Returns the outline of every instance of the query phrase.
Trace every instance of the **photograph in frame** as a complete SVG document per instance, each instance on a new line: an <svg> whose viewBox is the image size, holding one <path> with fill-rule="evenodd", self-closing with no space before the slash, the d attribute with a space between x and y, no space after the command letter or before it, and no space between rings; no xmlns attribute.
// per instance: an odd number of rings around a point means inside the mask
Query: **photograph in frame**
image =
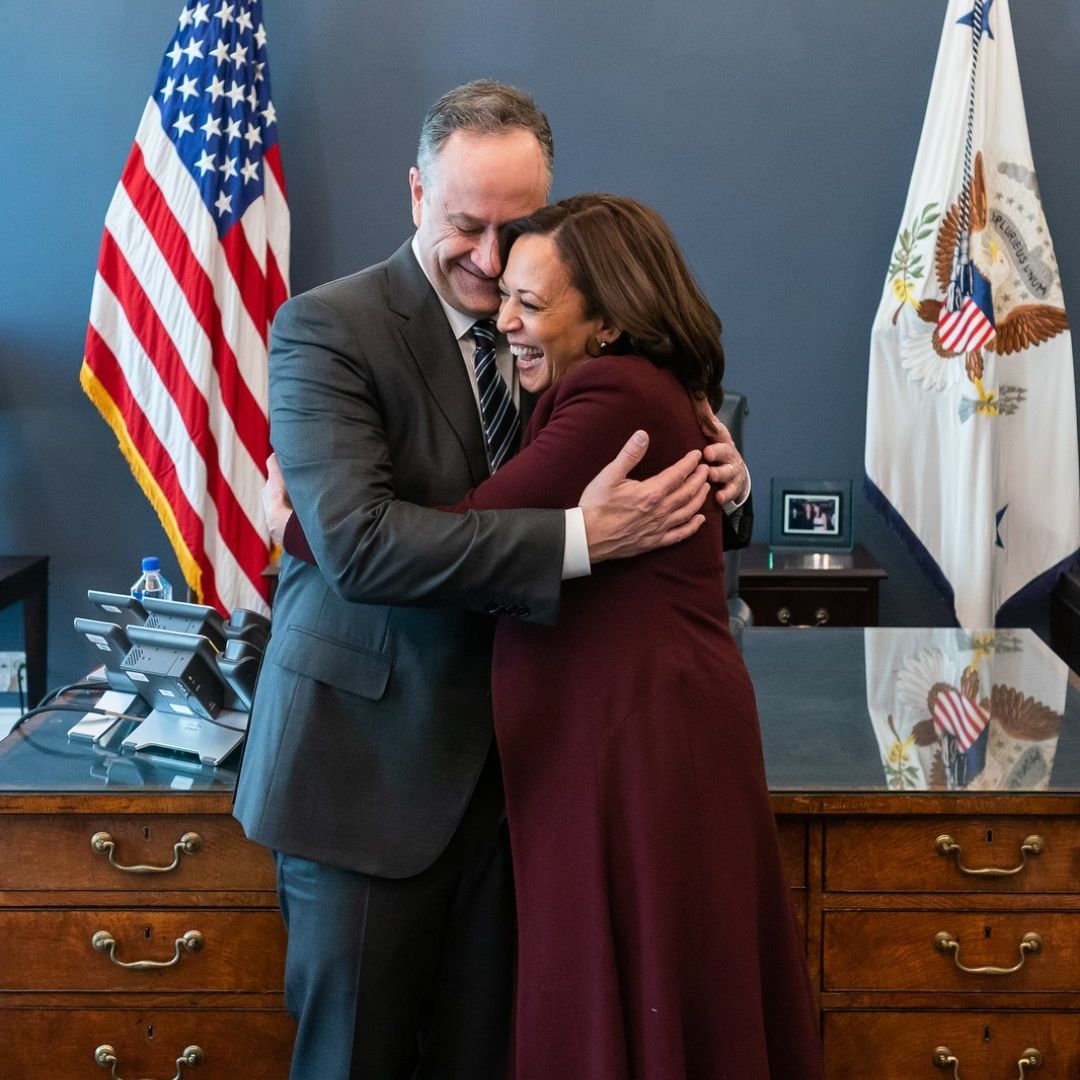
<svg viewBox="0 0 1080 1080"><path fill-rule="evenodd" d="M850 480L832 481L797 479L774 479L772 483L770 546L777 549L792 548L811 550L850 550L852 546L852 505Z"/></svg>

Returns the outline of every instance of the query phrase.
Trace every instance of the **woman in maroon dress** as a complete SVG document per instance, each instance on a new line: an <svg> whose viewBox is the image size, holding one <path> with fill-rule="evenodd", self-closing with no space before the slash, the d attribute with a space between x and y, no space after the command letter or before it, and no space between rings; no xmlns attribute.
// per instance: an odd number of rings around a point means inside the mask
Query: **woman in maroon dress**
<svg viewBox="0 0 1080 1080"><path fill-rule="evenodd" d="M505 786L517 901L518 955L511 1076L516 1080L820 1080L823 1068L802 943L792 912L767 791L753 687L728 627L720 510L710 499L701 528L683 543L632 559L599 563L589 576L564 582L557 626L502 618L497 626L493 671L495 729ZM645 477L704 443L696 402L719 402L723 369L720 322L698 289L662 219L640 203L605 195L582 195L543 209L503 229L500 328L508 337L523 388L541 393L520 451L452 510L576 506L584 488L637 428L649 431L649 447L636 472Z"/></svg>
<svg viewBox="0 0 1080 1080"><path fill-rule="evenodd" d="M519 946L512 1071L517 1080L809 1080L823 1074L801 938L793 918L767 792L753 688L728 627L720 509L710 503L702 529L684 543L637 558L598 564L590 576L565 582L556 627L503 618L497 628L493 675L496 736L504 776L517 900ZM705 441L691 396L718 400L723 366L719 321L693 281L666 226L654 212L630 200L594 195L571 198L505 228L500 329L508 336L523 388L541 392L521 451L455 509L576 506L583 489L637 428L650 432L649 449L637 472L644 477Z"/></svg>

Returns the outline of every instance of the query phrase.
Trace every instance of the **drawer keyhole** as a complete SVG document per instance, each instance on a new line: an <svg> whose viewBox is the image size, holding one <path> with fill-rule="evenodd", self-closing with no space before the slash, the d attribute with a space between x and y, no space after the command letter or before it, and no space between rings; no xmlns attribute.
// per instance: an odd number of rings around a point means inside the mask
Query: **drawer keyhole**
<svg viewBox="0 0 1080 1080"><path fill-rule="evenodd" d="M146 1035L148 1040L153 1040L155 1034L154 1030L153 1025L148 1025L146 1031Z"/></svg>
<svg viewBox="0 0 1080 1080"><path fill-rule="evenodd" d="M151 839L151 831L150 827L144 827L144 839L148 841Z"/></svg>
<svg viewBox="0 0 1080 1080"><path fill-rule="evenodd" d="M983 1042L989 1042L991 1038L991 1030L989 1025L984 1025Z"/></svg>
<svg viewBox="0 0 1080 1080"><path fill-rule="evenodd" d="M152 936L152 928L149 924L144 927L144 935L145 939L149 940Z"/></svg>
<svg viewBox="0 0 1080 1080"><path fill-rule="evenodd" d="M990 939L992 935L992 930L990 926L986 926L984 929L984 939Z"/></svg>
<svg viewBox="0 0 1080 1080"><path fill-rule="evenodd" d="M986 833L986 843L992 843L993 839L993 829L988 829Z"/></svg>

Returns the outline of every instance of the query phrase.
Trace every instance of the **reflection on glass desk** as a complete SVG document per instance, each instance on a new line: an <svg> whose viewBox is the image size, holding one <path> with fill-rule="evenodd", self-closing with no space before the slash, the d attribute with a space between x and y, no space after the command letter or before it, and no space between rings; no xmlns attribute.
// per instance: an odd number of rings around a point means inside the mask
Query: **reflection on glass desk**
<svg viewBox="0 0 1080 1080"><path fill-rule="evenodd" d="M162 750L134 752L122 747L121 742L136 728L138 721L119 721L102 745L70 738L68 734L83 715L80 711L54 711L31 717L0 743L0 792L114 792L118 791L171 792L198 791L230 795L235 784L239 753L234 753L226 763L215 768L200 764L195 758ZM90 707L97 695L82 693L69 700Z"/></svg>
<svg viewBox="0 0 1080 1080"><path fill-rule="evenodd" d="M954 629L844 628L804 630L749 628L742 633L741 646L757 695L771 793L860 792L1074 793L1080 789L1080 682L1038 636L1029 630L969 631Z"/></svg>

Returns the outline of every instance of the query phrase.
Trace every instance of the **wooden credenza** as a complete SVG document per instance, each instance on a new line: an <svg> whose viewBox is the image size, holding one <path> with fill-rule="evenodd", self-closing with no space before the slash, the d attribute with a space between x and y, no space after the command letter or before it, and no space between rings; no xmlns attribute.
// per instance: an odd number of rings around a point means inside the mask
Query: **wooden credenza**
<svg viewBox="0 0 1080 1080"><path fill-rule="evenodd" d="M294 1028L282 1004L285 934L275 896L273 863L267 851L247 841L231 814L231 775L227 769L206 770L206 776L91 751L67 740L64 731L78 716L63 713L34 719L0 745L0 1074L7 1080L91 1080L95 1077L201 1078L205 1080L286 1080Z"/></svg>
<svg viewBox="0 0 1080 1080"><path fill-rule="evenodd" d="M1080 1074L1080 682L1031 633L1007 631L974 639L961 631L749 628L741 643L757 692L772 800L794 905L805 934L810 975L820 1012L828 1080L1016 1080L1075 1080ZM73 714L36 717L0 745L0 1076L5 1080L103 1080L112 1075L165 1080L285 1080L294 1031L281 995L285 936L276 903L271 857L245 839L231 815L232 769L182 770L142 755L101 754L66 740ZM989 704L984 763L970 762L965 785L934 770L935 744L904 743L904 709L913 701L911 663L929 679L969 670L974 656ZM894 686L906 685L908 705L892 695ZM135 874L137 865L168 869Z"/></svg>
<svg viewBox="0 0 1080 1080"><path fill-rule="evenodd" d="M880 584L888 576L867 549L856 544L852 552L812 552L773 550L765 544L753 544L738 554L739 596L750 606L755 626L877 626Z"/></svg>
<svg viewBox="0 0 1080 1080"><path fill-rule="evenodd" d="M796 908L805 910L809 964L820 1009L828 1080L913 1080L952 1077L958 1062L960 1078L1015 1080L1023 1057L1039 1058L1038 1077L1062 1079L1080 1076L1080 902L1076 885L1080 871L1080 804L1032 814L1018 801L942 806L940 800L927 799L900 816L866 799L851 799L846 810L835 799L824 814L820 800L804 814L786 813L780 816L782 837L806 836L806 884L796 887ZM986 878L965 871L1019 867L1016 876ZM964 871L942 841L948 835L961 849ZM1023 855L1023 845L1042 850L1039 856Z"/></svg>
<svg viewBox="0 0 1080 1080"><path fill-rule="evenodd" d="M875 636L912 637L907 654L922 664L935 645L918 639L919 631L747 630L743 645L759 696L772 800L797 912L803 915L811 980L820 1007L827 1080L1017 1080L1072 1080L1080 1075L1080 682L1029 632L1002 632L1010 650L997 658L984 637L980 662L984 676L1017 692L994 695L987 728L984 765L962 786L927 788L891 788L882 760L893 745L877 740L871 717L883 700L871 685ZM1019 772L1007 776L1012 786L976 788L1014 754ZM799 680L815 673L823 685L797 710ZM1000 726L1014 735L1026 722L1035 739L1002 740ZM935 746L922 748L922 763L933 766ZM1043 697L1041 710L1031 704L1033 687ZM1049 767L1047 773L1034 766L1036 752ZM1056 671L1061 695L1050 702ZM885 664L884 678L896 678L896 668ZM960 631L934 631L940 641ZM927 678L939 678L942 670L929 667ZM1039 785L1022 783L1024 769ZM916 762L917 746L905 750Z"/></svg>

